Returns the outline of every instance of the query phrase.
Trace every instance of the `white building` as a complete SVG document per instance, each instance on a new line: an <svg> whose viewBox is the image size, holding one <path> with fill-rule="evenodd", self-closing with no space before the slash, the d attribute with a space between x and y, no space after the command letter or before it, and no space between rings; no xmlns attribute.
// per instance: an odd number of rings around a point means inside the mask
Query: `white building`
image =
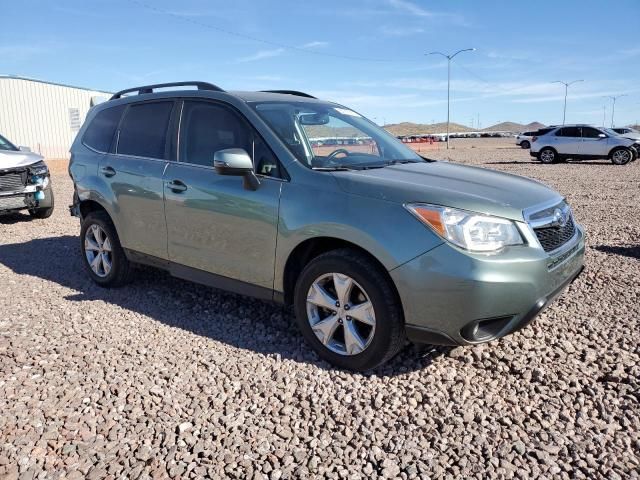
<svg viewBox="0 0 640 480"><path fill-rule="evenodd" d="M0 75L0 134L16 145L27 146L49 159L69 159L69 149L91 106L111 97L111 93L8 75Z"/></svg>

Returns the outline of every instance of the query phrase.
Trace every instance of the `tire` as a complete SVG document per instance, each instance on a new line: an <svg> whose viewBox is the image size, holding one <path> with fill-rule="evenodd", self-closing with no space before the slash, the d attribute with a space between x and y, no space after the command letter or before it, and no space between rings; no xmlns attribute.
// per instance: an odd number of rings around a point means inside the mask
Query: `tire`
<svg viewBox="0 0 640 480"><path fill-rule="evenodd" d="M525 140L523 141L522 141L520 145L522 149L529 149L530 147L531 146L529 141Z"/></svg>
<svg viewBox="0 0 640 480"><path fill-rule="evenodd" d="M633 151L629 148L624 147L620 147L613 150L610 155L610 159L614 165L625 165L629 163L633 160L634 156Z"/></svg>
<svg viewBox="0 0 640 480"><path fill-rule="evenodd" d="M132 267L123 250L113 223L107 213L103 211L90 212L83 220L81 228L80 243L83 264L93 281L103 287L118 287L127 283L131 277ZM96 260L96 270L92 267L90 258L96 259L99 254L104 254L101 260ZM95 228L99 228L102 233L98 235ZM103 236L101 245L99 236Z"/></svg>
<svg viewBox="0 0 640 480"><path fill-rule="evenodd" d="M352 249L338 249L318 256L304 268L297 281L294 294L294 308L298 325L305 339L321 358L339 367L356 371L366 371L386 362L396 355L405 343L403 312L394 287L384 271L372 260L365 255ZM339 295L336 281L346 289L350 279L352 286L349 295ZM312 328L312 321L316 326L324 322L326 327L324 331ZM348 314L356 311L356 307L366 305L370 308L358 308L358 319ZM338 305L340 297L349 299L345 305ZM316 301L307 301L314 296ZM328 339L321 342L321 336Z"/></svg>
<svg viewBox="0 0 640 480"><path fill-rule="evenodd" d="M51 200L51 207L33 209L29 209L29 213L32 218L41 219L46 219L50 217L53 213L55 204L55 199L54 194L52 189L50 190Z"/></svg>
<svg viewBox="0 0 640 480"><path fill-rule="evenodd" d="M548 147L544 147L546 148L541 149L538 155L538 159L545 164L554 164L558 162L558 156L557 152L553 149Z"/></svg>

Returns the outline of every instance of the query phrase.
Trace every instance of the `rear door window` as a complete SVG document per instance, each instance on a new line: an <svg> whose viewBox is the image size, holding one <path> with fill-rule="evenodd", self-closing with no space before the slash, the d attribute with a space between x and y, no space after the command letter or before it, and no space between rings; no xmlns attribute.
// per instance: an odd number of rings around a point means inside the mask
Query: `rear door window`
<svg viewBox="0 0 640 480"><path fill-rule="evenodd" d="M579 127L562 127L556 134L556 136L565 137L575 137L580 138L581 136L581 132Z"/></svg>
<svg viewBox="0 0 640 480"><path fill-rule="evenodd" d="M105 109L96 114L84 134L82 141L86 146L103 153L109 152L121 117L126 105L121 105L114 107Z"/></svg>
<svg viewBox="0 0 640 480"><path fill-rule="evenodd" d="M117 154L160 159L168 159L166 140L173 105L173 101L161 101L130 105L125 114L119 133L117 148Z"/></svg>

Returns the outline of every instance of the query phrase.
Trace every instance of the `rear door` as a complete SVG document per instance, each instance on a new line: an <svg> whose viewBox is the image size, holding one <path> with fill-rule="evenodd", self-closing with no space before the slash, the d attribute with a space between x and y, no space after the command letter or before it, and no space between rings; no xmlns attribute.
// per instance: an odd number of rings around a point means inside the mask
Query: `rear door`
<svg viewBox="0 0 640 480"><path fill-rule="evenodd" d="M272 291L273 283L280 191L283 180L279 163L264 141L243 117L231 107L220 102L197 100L185 100L181 111L178 162L169 164L165 173L165 207L168 232L168 251L175 275L192 278L201 271ZM244 188L242 177L219 175L213 168L214 152L229 148L242 148L252 156L256 173L262 184L254 191ZM229 284L214 284L229 289L239 289ZM183 270L182 265L196 270ZM203 283L213 283L210 278Z"/></svg>
<svg viewBox="0 0 640 480"><path fill-rule="evenodd" d="M554 134L553 145L560 155L579 155L582 140L580 127L562 127Z"/></svg>
<svg viewBox="0 0 640 480"><path fill-rule="evenodd" d="M100 165L98 175L102 177L109 187L114 206L113 219L122 244L125 248L163 259L167 259L167 233L164 213L163 190L163 173L170 160L170 147L167 140L174 106L174 100L162 100L128 104L118 129L113 153L103 156Z"/></svg>
<svg viewBox="0 0 640 480"><path fill-rule="evenodd" d="M593 156L606 157L608 152L608 137L602 138L599 136L604 132L592 127L582 127L582 140L580 152L581 155Z"/></svg>

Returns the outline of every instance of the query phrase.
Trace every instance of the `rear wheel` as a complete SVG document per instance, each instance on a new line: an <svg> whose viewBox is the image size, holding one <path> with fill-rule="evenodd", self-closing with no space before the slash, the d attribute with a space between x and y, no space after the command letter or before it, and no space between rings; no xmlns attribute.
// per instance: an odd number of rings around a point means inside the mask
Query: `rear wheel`
<svg viewBox="0 0 640 480"><path fill-rule="evenodd" d="M525 149L529 149L530 147L531 146L529 141L525 140L521 142L521 148Z"/></svg>
<svg viewBox="0 0 640 480"><path fill-rule="evenodd" d="M540 152L538 156L539 160L543 163L548 164L552 164L557 163L558 159L558 156L556 152L551 148L543 148Z"/></svg>
<svg viewBox="0 0 640 480"><path fill-rule="evenodd" d="M96 211L88 214L83 220L80 238L83 263L87 271L95 283L104 287L116 287L124 285L129 281L131 274L131 266L122 248L114 226L106 212Z"/></svg>
<svg viewBox="0 0 640 480"><path fill-rule="evenodd" d="M396 293L390 281L377 264L366 256L354 250L340 249L321 255L310 262L301 273L295 288L294 305L298 325L307 341L322 358L339 367L359 371L369 370L389 360L398 353L405 341L402 310Z"/></svg>
<svg viewBox="0 0 640 480"><path fill-rule="evenodd" d="M612 151L610 158L613 164L618 165L624 165L630 162L633 158L633 152L628 148L624 147L620 147Z"/></svg>

